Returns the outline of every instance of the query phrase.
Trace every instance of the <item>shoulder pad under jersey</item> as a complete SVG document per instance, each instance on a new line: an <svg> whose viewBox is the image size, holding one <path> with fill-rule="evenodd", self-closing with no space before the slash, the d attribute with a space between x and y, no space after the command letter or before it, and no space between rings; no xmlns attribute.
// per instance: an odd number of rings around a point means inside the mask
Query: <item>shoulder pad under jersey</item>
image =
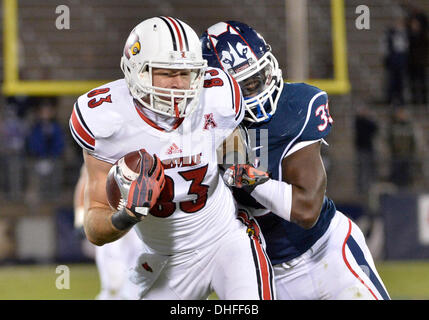
<svg viewBox="0 0 429 320"><path fill-rule="evenodd" d="M72 136L81 147L93 153L96 148L96 140L102 138L106 138L114 134L120 128L123 123L124 119L122 115L125 109L133 105L132 99L124 79L122 79L105 84L86 93L80 96L75 103L72 112L69 123Z"/></svg>
<svg viewBox="0 0 429 320"><path fill-rule="evenodd" d="M206 71L204 83L204 89L201 97L206 107L204 108L205 112L209 110L228 123L233 123L234 127L241 122L244 116L244 102L240 87L235 79L221 69L215 68L211 68Z"/></svg>
<svg viewBox="0 0 429 320"><path fill-rule="evenodd" d="M316 87L303 83L286 83L284 88L285 94L281 98L275 115L277 119L281 119L282 124L282 128L277 138L282 141L277 141L287 146L286 152L295 144L299 142L315 140L321 139L327 136L330 132L333 121L329 113L328 98L327 93Z"/></svg>

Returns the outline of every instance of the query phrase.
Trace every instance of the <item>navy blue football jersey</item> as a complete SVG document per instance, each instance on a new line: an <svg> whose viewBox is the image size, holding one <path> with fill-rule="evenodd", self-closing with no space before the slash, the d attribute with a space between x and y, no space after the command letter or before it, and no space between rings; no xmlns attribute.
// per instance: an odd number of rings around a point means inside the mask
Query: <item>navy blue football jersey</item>
<svg viewBox="0 0 429 320"><path fill-rule="evenodd" d="M257 152L261 159L262 167L270 172L274 180L281 180L281 163L286 154L298 143L302 142L322 139L329 134L333 121L329 114L328 97L326 93L315 87L302 83L285 83L278 102L276 111L268 122L256 123L247 126L253 141L252 147L259 148ZM305 229L292 222L287 221L272 213L256 217L267 243L267 252L273 265L288 261L300 255L306 251L325 233L336 210L335 206L332 200L325 196L320 215L316 225L309 229ZM256 208L265 208L252 197L240 189L233 189L234 195L237 201L245 206L250 206ZM264 158L267 163L264 167ZM262 156L265 152L266 156Z"/></svg>

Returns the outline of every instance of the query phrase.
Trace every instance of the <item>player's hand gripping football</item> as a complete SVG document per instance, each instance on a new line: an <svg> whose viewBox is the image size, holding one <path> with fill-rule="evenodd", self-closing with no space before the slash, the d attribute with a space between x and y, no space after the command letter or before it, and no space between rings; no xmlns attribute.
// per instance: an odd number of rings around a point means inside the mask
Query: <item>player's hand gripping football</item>
<svg viewBox="0 0 429 320"><path fill-rule="evenodd" d="M141 162L139 176L131 183L128 195L126 207L129 210L136 216L140 218L147 215L149 211L156 203L165 184L165 178L162 164L159 158L154 153L152 162L152 158L142 154L140 150Z"/></svg>
<svg viewBox="0 0 429 320"><path fill-rule="evenodd" d="M252 192L254 188L258 185L267 181L271 178L268 173L257 169L253 166L249 164L237 164L228 168L225 172L223 176L224 181L227 185L232 187L241 188L248 192Z"/></svg>

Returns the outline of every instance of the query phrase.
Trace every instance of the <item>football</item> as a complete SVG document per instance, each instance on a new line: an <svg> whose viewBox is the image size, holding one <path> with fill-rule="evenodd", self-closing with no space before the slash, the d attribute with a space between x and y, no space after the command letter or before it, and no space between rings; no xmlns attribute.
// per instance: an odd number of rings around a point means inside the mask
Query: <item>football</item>
<svg viewBox="0 0 429 320"><path fill-rule="evenodd" d="M140 152L143 157L147 157L150 162L149 162L153 167L153 157L146 150L142 149L131 152L127 154L121 158L113 165L108 174L106 182L106 191L107 197L110 207L114 210L120 210L126 205L126 200L122 199L121 193L119 188L118 183L129 187L132 181L138 177L140 170L141 161Z"/></svg>

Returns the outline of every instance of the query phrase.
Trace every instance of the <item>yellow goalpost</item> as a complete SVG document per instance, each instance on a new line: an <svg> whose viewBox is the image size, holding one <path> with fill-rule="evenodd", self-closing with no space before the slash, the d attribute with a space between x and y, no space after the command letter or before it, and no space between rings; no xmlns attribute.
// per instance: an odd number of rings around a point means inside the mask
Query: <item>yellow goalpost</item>
<svg viewBox="0 0 429 320"><path fill-rule="evenodd" d="M306 81L308 83L318 87L326 91L330 94L345 94L349 93L351 88L348 75L346 34L344 4L344 0L331 0L331 11L332 37L333 67L334 79L310 79Z"/></svg>
<svg viewBox="0 0 429 320"><path fill-rule="evenodd" d="M3 0L3 31L4 81L2 87L3 94L7 96L14 95L46 96L61 95L79 95L93 88L101 85L112 80L65 81L63 80L19 80L18 41L18 0ZM344 3L344 0L331 0L332 46L333 44L333 71L334 77L331 79L309 79L305 81L326 91L330 94L347 94L350 90L350 85L348 75Z"/></svg>
<svg viewBox="0 0 429 320"><path fill-rule="evenodd" d="M2 88L3 94L7 96L12 95L46 96L63 95L80 95L93 88L111 80L77 81L45 80L34 80L28 81L19 79L18 60L18 0L3 0L3 19L4 67L4 80Z"/></svg>

